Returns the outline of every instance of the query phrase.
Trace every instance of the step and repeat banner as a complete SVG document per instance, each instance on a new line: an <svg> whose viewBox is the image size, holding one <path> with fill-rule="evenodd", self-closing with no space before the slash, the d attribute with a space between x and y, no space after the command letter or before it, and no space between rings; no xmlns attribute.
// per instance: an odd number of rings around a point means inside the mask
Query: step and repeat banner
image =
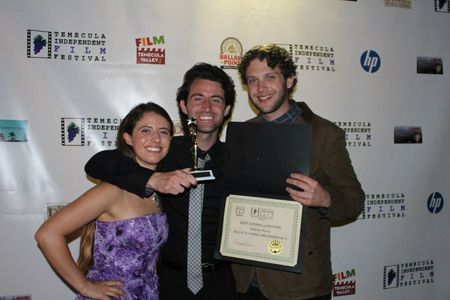
<svg viewBox="0 0 450 300"><path fill-rule="evenodd" d="M235 69L243 53L257 44L275 43L289 50L298 67L298 85L293 97L298 101L304 101L318 114L332 121L346 132L347 145L354 167L366 193L365 209L355 222L335 225L332 230L332 256L334 279L333 299L450 299L450 236L449 232L450 166L449 152L450 144L450 0L336 0L208 1L204 0L126 1L49 1L3 0L0 4L0 260L0 300L25 299L72 299L74 294L51 269L34 241L33 235L43 221L94 185L82 170L87 160L98 151L115 148L115 136L122 117L139 102L154 101L164 106L178 124L177 131L181 130L175 96L185 71L200 60L221 66L235 80L238 97L232 120L244 121L255 115ZM70 246L73 256L78 256L78 239L72 236Z"/></svg>

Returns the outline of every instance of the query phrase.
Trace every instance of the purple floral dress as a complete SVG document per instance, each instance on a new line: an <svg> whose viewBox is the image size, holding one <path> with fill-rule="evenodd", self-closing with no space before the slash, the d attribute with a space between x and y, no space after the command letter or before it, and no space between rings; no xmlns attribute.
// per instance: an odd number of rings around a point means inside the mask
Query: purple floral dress
<svg viewBox="0 0 450 300"><path fill-rule="evenodd" d="M125 285L123 289L128 295L120 299L159 299L158 289L159 285L155 267L158 254L161 247L167 239L168 233L168 227L165 213L156 213L125 220L105 222L96 220L96 226L93 256L94 261L93 266L89 269L87 277L95 281L112 280L122 281ZM80 295L77 295L76 300L88 299Z"/></svg>

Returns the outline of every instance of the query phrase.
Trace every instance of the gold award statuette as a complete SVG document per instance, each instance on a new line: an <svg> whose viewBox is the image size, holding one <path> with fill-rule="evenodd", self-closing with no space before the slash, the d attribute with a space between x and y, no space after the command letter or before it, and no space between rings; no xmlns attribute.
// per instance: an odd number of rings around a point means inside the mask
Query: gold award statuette
<svg viewBox="0 0 450 300"><path fill-rule="evenodd" d="M197 124L196 119L192 118L191 118L187 120L187 125L191 139L192 144L191 148L193 164L193 170L189 172L196 178L197 182L199 182L209 180L214 180L215 178L213 174L212 170L205 170L201 168L199 168L198 163L198 156L197 133Z"/></svg>

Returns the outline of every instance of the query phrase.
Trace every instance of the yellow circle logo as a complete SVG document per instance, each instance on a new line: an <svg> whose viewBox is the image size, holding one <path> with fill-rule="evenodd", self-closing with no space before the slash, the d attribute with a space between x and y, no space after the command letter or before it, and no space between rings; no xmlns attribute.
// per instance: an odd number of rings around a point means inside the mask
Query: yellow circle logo
<svg viewBox="0 0 450 300"><path fill-rule="evenodd" d="M278 240L274 240L269 242L268 247L269 252L273 255L277 255L281 253L282 249L282 246L281 242L277 241Z"/></svg>

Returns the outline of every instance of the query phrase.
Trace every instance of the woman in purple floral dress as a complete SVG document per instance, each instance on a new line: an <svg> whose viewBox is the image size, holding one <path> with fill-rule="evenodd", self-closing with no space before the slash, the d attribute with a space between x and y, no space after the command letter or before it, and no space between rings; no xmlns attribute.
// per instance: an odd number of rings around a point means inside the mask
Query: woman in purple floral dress
<svg viewBox="0 0 450 300"><path fill-rule="evenodd" d="M89 190L46 221L35 234L35 238L47 259L58 274L78 292L76 299L158 299L158 278L155 270L156 260L161 247L167 239L168 231L166 216L161 210L155 194L144 199L108 183L102 183ZM130 111L120 124L117 136L118 149L135 160L139 165L154 170L157 165L168 153L173 130L173 124L167 112L157 104L148 102L138 105ZM65 236L84 226L81 242L80 255L77 265L71 255ZM182 170L185 175L183 179L195 184L195 180L186 170Z"/></svg>

